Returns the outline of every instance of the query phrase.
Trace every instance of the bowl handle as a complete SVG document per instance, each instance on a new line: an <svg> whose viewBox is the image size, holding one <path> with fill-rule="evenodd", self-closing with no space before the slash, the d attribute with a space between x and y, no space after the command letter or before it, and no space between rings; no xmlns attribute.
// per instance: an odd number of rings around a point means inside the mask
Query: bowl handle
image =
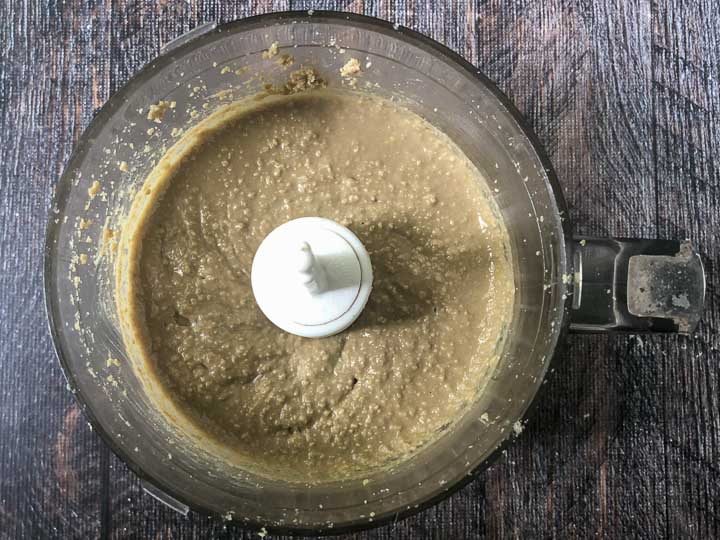
<svg viewBox="0 0 720 540"><path fill-rule="evenodd" d="M705 275L701 258L688 241L612 238L577 238L572 241L573 272L572 277L573 291L570 330L576 332L668 332L691 333L699 322L703 312L705 292Z"/></svg>

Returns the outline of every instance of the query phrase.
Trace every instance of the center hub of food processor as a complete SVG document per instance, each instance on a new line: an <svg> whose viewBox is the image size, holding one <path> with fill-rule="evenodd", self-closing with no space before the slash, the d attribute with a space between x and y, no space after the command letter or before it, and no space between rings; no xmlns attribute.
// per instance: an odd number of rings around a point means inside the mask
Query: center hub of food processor
<svg viewBox="0 0 720 540"><path fill-rule="evenodd" d="M372 287L373 274L369 255L358 237L347 228L331 220L317 217L304 217L287 222L273 230L262 242L255 254L252 266L251 281L254 297L261 310L273 324L288 332L302 337L319 338L334 335L349 327L359 316L366 304Z"/></svg>

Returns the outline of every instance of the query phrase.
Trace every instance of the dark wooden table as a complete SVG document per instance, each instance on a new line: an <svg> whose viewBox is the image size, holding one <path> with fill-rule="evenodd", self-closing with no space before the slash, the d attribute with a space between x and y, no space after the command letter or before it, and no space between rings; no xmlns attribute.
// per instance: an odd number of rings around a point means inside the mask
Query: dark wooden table
<svg viewBox="0 0 720 540"><path fill-rule="evenodd" d="M206 21L223 21L271 10L322 8L355 11L391 20L423 32L455 49L493 78L526 115L549 152L567 196L579 234L691 238L703 254L708 276L708 300L704 319L694 336L571 336L556 360L553 374L520 439L499 462L454 496L420 515L354 537L361 538L591 537L703 538L720 537L720 307L718 261L720 253L720 7L711 0L602 0L338 1L316 2L299 1L143 0L1 1L0 23L0 538L196 538L255 537L250 533L199 516L180 517L142 492L136 479L90 429L66 388L46 327L41 287L43 233L51 191L75 142L97 108L169 40Z"/></svg>

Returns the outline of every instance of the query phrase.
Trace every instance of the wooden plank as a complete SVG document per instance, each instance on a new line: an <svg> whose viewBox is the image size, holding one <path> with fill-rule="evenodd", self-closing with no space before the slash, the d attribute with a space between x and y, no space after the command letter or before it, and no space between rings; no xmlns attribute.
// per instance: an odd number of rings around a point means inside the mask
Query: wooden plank
<svg viewBox="0 0 720 540"><path fill-rule="evenodd" d="M478 61L481 68L498 82L528 118L550 154L565 192L578 233L593 235L654 236L655 198L652 159L652 134L650 92L650 7L648 2L605 2L586 3L566 2L487 3L479 10ZM496 495L487 499L488 530L499 536L541 534L576 537L646 534L650 537L663 537L665 528L663 416L657 412L663 378L662 367L653 362L651 346L629 337L571 336L555 364L555 374L544 388L544 394L518 445L509 451L505 462L490 470L485 491Z"/></svg>
<svg viewBox="0 0 720 540"><path fill-rule="evenodd" d="M597 204L606 210L595 214L596 229L589 232L617 235L654 237L656 233L656 199L653 163L651 85L650 2L618 2L597 3L591 17L594 22L589 34L594 45L599 42L603 44L594 58L596 78L590 85L590 100L593 112L584 125L594 142L591 154L595 158L596 184L602 195L589 196L589 205ZM667 382L663 364L656 362L659 340L656 336L628 337L611 336L607 355L593 355L601 364L606 381L594 398L603 426L599 429L602 452L608 452L598 460L600 465L597 489L602 495L599 508L599 529L613 537L612 531L622 531L627 536L664 537L668 517L666 496L664 451L665 419L661 406ZM601 229L603 223L611 224L606 232Z"/></svg>
<svg viewBox="0 0 720 540"><path fill-rule="evenodd" d="M656 160L658 199L658 231L662 236L692 239L703 255L707 274L707 298L704 319L695 335L688 339L669 338L662 342L663 360L668 379L667 392L664 404L668 425L666 456L668 477L668 533L670 537L716 538L720 536L720 376L718 369L720 338L716 330L720 321L720 277L717 266L720 255L720 173L717 160L720 137L718 122L720 118L720 14L715 3L706 1L688 2L660 0L653 11L653 95L656 123Z"/></svg>
<svg viewBox="0 0 720 540"><path fill-rule="evenodd" d="M107 453L73 402L55 357L47 330L42 293L42 257L45 225L51 192L74 141L92 113L93 81L103 77L104 59L95 53L94 44L103 41L110 16L102 6L66 6L64 13L38 2L17 6L7 2L0 9L3 19L0 42L4 45L0 69L0 129L3 139L0 149L0 326L0 532L1 538L40 538L44 537L89 538L101 536L102 455ZM91 16L107 23L88 27ZM107 95L95 94L99 101Z"/></svg>

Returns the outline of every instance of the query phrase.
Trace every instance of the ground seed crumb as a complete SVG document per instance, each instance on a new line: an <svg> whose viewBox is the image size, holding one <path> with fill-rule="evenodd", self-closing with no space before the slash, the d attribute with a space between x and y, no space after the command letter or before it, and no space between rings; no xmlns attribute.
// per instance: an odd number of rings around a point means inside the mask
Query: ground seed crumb
<svg viewBox="0 0 720 540"><path fill-rule="evenodd" d="M92 199L99 193L101 186L100 182L96 180L92 183L92 184L90 188L88 190L88 194L91 199Z"/></svg>
<svg viewBox="0 0 720 540"><path fill-rule="evenodd" d="M357 74L361 71L361 66L359 60L355 58L351 58L340 70L340 74L344 77L348 77L353 76Z"/></svg>
<svg viewBox="0 0 720 540"><path fill-rule="evenodd" d="M262 57L265 59L269 59L274 57L278 54L279 48L279 43L276 41L275 43L274 41L266 51L262 53Z"/></svg>
<svg viewBox="0 0 720 540"><path fill-rule="evenodd" d="M168 109L172 109L175 108L176 102L161 100L157 104L153 104L149 107L147 115L147 119L155 122L156 123L161 123Z"/></svg>

